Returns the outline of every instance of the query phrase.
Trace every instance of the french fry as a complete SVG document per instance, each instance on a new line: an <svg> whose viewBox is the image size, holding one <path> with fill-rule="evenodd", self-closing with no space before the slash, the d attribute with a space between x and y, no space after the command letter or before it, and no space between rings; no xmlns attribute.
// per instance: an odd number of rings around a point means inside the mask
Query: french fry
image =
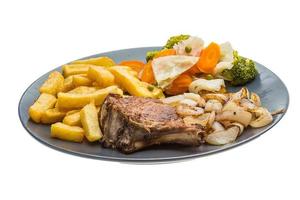
<svg viewBox="0 0 300 200"><path fill-rule="evenodd" d="M79 108L78 110L71 110L66 113L66 116L79 112L80 112Z"/></svg>
<svg viewBox="0 0 300 200"><path fill-rule="evenodd" d="M64 108L71 109L81 108L93 101L94 101L96 106L100 106L103 102L106 97L109 93L119 94L122 95L123 91L119 88L116 86L112 86L102 89L100 89L92 93L86 94L66 93L59 93L58 96L58 104L60 108Z"/></svg>
<svg viewBox="0 0 300 200"><path fill-rule="evenodd" d="M103 136L99 126L98 113L96 108L94 104L92 103L85 106L84 107L80 112L80 115L81 123L85 132L85 136L90 142L94 142L100 140L102 137Z"/></svg>
<svg viewBox="0 0 300 200"><path fill-rule="evenodd" d="M51 125L51 137L69 141L76 142L82 142L84 137L84 131L81 127L75 126L71 126L58 122L56 123Z"/></svg>
<svg viewBox="0 0 300 200"><path fill-rule="evenodd" d="M72 75L81 74L86 74L88 70L91 65L83 64L67 64L63 66L62 65L62 69L64 77L68 77Z"/></svg>
<svg viewBox="0 0 300 200"><path fill-rule="evenodd" d="M67 92L74 88L73 81L73 76L70 76L64 79L64 80L62 92Z"/></svg>
<svg viewBox="0 0 300 200"><path fill-rule="evenodd" d="M115 79L113 74L109 71L103 67L97 66L91 66L88 71L87 76L92 80L97 82L99 87L107 87L113 85L114 85L114 79Z"/></svg>
<svg viewBox="0 0 300 200"><path fill-rule="evenodd" d="M71 62L74 64L88 64L100 66L107 67L114 66L115 64L115 63L111 58L107 57L98 57L94 58L91 58L82 60L78 60Z"/></svg>
<svg viewBox="0 0 300 200"><path fill-rule="evenodd" d="M132 70L127 67L121 66L114 66L109 68L109 71L115 76L115 80L117 84L119 84L121 88L123 88L131 94L131 95L136 96L147 97L154 98L158 98L162 95L158 96L156 95L161 94L162 94L162 91L154 86L145 83L140 81L137 77L132 74Z"/></svg>
<svg viewBox="0 0 300 200"><path fill-rule="evenodd" d="M62 111L57 108L52 108L47 110L42 114L41 119L41 123L46 124L50 124L58 122L61 122L65 116L66 114L66 112Z"/></svg>
<svg viewBox="0 0 300 200"><path fill-rule="evenodd" d="M56 102L56 97L50 94L44 93L42 93L32 106L30 106L29 110L29 114L30 118L35 122L38 123L41 121L42 114L43 115L47 109L53 108Z"/></svg>
<svg viewBox="0 0 300 200"><path fill-rule="evenodd" d="M80 87L75 88L67 93L76 94L87 94L92 93L98 90L97 89L96 87L78 86Z"/></svg>
<svg viewBox="0 0 300 200"><path fill-rule="evenodd" d="M71 126L82 126L81 123L80 115L80 111L78 110L74 112L72 111L70 111L74 113L68 114L66 115L63 120L63 123Z"/></svg>
<svg viewBox="0 0 300 200"><path fill-rule="evenodd" d="M60 72L56 71L55 71L51 73L50 74L48 78L39 89L40 93L46 93L54 95L58 94L57 93L62 91L64 83L64 78Z"/></svg>
<svg viewBox="0 0 300 200"><path fill-rule="evenodd" d="M72 82L75 87L84 86L92 86L92 82L85 74L83 75L78 74L80 75L73 75L73 80Z"/></svg>

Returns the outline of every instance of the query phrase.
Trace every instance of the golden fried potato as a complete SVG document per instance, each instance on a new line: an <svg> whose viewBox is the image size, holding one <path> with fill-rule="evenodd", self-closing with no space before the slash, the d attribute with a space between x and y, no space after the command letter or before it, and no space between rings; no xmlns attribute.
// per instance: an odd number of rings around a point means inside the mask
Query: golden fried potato
<svg viewBox="0 0 300 200"><path fill-rule="evenodd" d="M51 125L51 137L69 141L76 142L82 142L84 137L84 131L81 127L75 126L71 126L58 122L56 123Z"/></svg>
<svg viewBox="0 0 300 200"><path fill-rule="evenodd" d="M80 114L80 110L76 110L75 112L71 111L69 111L74 113L68 114L66 115L63 120L63 123L71 126L82 126L81 123Z"/></svg>
<svg viewBox="0 0 300 200"><path fill-rule="evenodd" d="M73 76L70 76L64 79L64 80L62 92L67 92L73 89L74 88L73 81Z"/></svg>
<svg viewBox="0 0 300 200"><path fill-rule="evenodd" d="M73 79L72 84L73 82L74 87L85 86L92 86L92 81L86 76L88 75L83 74L85 75L73 75Z"/></svg>
<svg viewBox="0 0 300 200"><path fill-rule="evenodd" d="M67 65L63 65L62 68L63 73L64 77L68 77L72 75L81 74L87 74L87 72L89 68L92 65L82 64L65 64Z"/></svg>
<svg viewBox="0 0 300 200"><path fill-rule="evenodd" d="M66 113L66 116L79 112L80 112L80 109L76 109L78 110L71 110Z"/></svg>
<svg viewBox="0 0 300 200"><path fill-rule="evenodd" d="M50 124L58 122L61 122L65 116L66 114L66 112L62 111L57 108L52 108L47 110L42 114L41 119L41 123L46 124Z"/></svg>
<svg viewBox="0 0 300 200"><path fill-rule="evenodd" d="M80 111L80 115L81 123L85 132L85 136L90 142L94 142L100 140L102 137L102 133L100 129L97 109L94 104L88 104Z"/></svg>
<svg viewBox="0 0 300 200"><path fill-rule="evenodd" d="M92 80L96 82L97 82L98 86L103 87L107 87L113 85L114 85L114 79L115 79L113 74L109 71L103 67L97 66L91 66L88 71L87 76Z"/></svg>
<svg viewBox="0 0 300 200"><path fill-rule="evenodd" d="M50 94L44 93L43 92L31 107L30 105L29 111L29 115L32 120L37 123L39 123L43 114L44 114L47 109L53 108L56 102L56 97Z"/></svg>
<svg viewBox="0 0 300 200"><path fill-rule="evenodd" d="M72 109L81 108L93 101L94 101L96 106L100 106L103 102L106 97L109 93L119 94L122 95L123 91L119 88L116 86L112 86L102 89L100 89L92 93L86 94L66 93L62 93L62 92L58 94L58 103L59 107L65 109L63 108Z"/></svg>
<svg viewBox="0 0 300 200"><path fill-rule="evenodd" d="M55 71L51 73L50 74L48 78L39 89L40 93L47 93L49 94L56 95L59 91L60 93L63 89L64 82L64 78L60 72L56 71Z"/></svg>
<svg viewBox="0 0 300 200"><path fill-rule="evenodd" d="M118 85L122 88L123 88L131 94L131 95L136 96L146 97L155 98L159 98L159 94L162 94L162 91L154 86L142 82L135 76L131 73L132 70L127 67L121 66L114 66L109 68L109 71L115 76L115 80Z"/></svg>
<svg viewBox="0 0 300 200"><path fill-rule="evenodd" d="M100 66L107 67L114 66L115 64L115 63L111 58L107 57L98 57L94 58L91 58L82 60L78 60L71 62L74 64L87 64Z"/></svg>
<svg viewBox="0 0 300 200"><path fill-rule="evenodd" d="M87 94L92 93L98 90L97 89L96 87L80 86L76 88L75 88L67 93L78 94Z"/></svg>

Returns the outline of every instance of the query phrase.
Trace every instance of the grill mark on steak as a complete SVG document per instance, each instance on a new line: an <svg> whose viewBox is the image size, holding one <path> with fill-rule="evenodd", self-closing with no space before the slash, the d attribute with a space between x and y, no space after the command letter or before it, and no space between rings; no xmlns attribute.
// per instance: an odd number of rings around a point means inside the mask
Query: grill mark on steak
<svg viewBox="0 0 300 200"><path fill-rule="evenodd" d="M160 100L140 97L135 97L131 96L127 97L122 97L119 95L109 94L102 106L100 116L100 124L103 134L104 132L103 143L105 147L115 148L125 153L130 153L153 145L171 143L193 146L199 146L202 142L203 131L201 127L197 126L189 126L185 125L182 119L177 114L175 108L162 103Z"/></svg>

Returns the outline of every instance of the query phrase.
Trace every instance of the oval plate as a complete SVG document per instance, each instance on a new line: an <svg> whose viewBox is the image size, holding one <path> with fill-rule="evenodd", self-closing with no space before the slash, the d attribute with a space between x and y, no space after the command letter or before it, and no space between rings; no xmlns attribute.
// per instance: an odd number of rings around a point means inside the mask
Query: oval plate
<svg viewBox="0 0 300 200"><path fill-rule="evenodd" d="M21 97L18 110L20 119L25 129L36 139L46 145L60 151L76 155L92 158L118 161L149 162L165 162L202 156L218 152L235 147L239 145L247 142L261 135L278 123L285 113L274 116L273 122L267 126L257 129L247 128L244 132L234 143L223 146L213 146L205 144L198 147L184 147L175 145L157 146L127 155L111 149L102 148L99 143L89 143L85 141L81 144L69 142L51 138L50 135L50 125L37 124L29 120L28 109L39 96L39 91L38 89L47 78L50 72L48 72L31 84ZM262 105L271 111L283 108L287 110L289 102L289 97L287 89L283 82L275 74L259 63L256 63L260 75L252 82L247 85L247 87L250 91L254 91L261 97ZM147 51L160 49L162 47L148 47L144 48L137 48L120 50L103 53L87 57L86 58L105 56L111 57L117 63L123 60L144 60ZM230 87L229 91L236 91L240 89L239 87ZM53 70L61 70L61 67L59 67Z"/></svg>

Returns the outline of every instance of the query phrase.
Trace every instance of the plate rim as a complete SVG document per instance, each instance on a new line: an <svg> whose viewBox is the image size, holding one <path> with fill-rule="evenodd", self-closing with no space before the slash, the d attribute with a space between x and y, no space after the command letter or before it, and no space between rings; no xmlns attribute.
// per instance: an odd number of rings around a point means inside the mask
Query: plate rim
<svg viewBox="0 0 300 200"><path fill-rule="evenodd" d="M112 161L118 162L141 163L168 163L174 161L186 160L210 155L223 152L227 150L230 150L234 148L247 143L257 138L265 133L275 126L284 116L287 112L290 102L290 97L288 89L284 82L281 79L281 78L268 68L257 61L253 61L256 63L270 71L272 74L278 78L284 87L287 93L287 102L285 110L278 118L275 122L259 133L247 138L244 140L235 143L231 143L230 146L225 145L220 148L206 152L190 154L191 155L177 156L162 158L127 158L108 156L98 155L80 152L71 150L67 150L63 148L43 140L32 133L28 128L23 121L21 117L21 105L25 96L27 92L31 87L33 85L43 76L49 73L62 66L57 67L45 73L38 78L28 86L21 96L18 105L18 113L19 119L22 125L27 132L34 138L41 143L55 150L75 156L79 156L85 158L89 158L97 160ZM103 52L88 56L83 57L78 60L95 57L100 54L105 54L112 53L118 51L122 51L143 49L147 48L151 49L155 49L162 48L159 46L150 46L146 47L141 47L121 49L111 51Z"/></svg>

